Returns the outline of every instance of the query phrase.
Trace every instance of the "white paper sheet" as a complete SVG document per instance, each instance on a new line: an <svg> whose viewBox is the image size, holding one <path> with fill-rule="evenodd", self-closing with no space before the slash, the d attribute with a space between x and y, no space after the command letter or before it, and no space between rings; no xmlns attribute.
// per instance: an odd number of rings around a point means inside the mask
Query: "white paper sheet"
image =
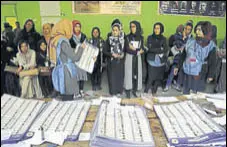
<svg viewBox="0 0 227 147"><path fill-rule="evenodd" d="M78 140L81 141L89 141L90 139L91 133L80 133L79 138Z"/></svg>
<svg viewBox="0 0 227 147"><path fill-rule="evenodd" d="M216 108L225 109L226 111L226 100L219 100L215 99L207 98L207 101L212 102L215 106Z"/></svg>
<svg viewBox="0 0 227 147"><path fill-rule="evenodd" d="M10 135L11 137L12 130L1 130L1 140L5 140L9 139Z"/></svg>
<svg viewBox="0 0 227 147"><path fill-rule="evenodd" d="M224 117L218 117L212 118L215 122L223 126L226 125L226 115L222 116Z"/></svg>
<svg viewBox="0 0 227 147"><path fill-rule="evenodd" d="M217 113L214 111L210 110L206 108L204 108L202 109L209 113L213 115L217 116Z"/></svg>
<svg viewBox="0 0 227 147"><path fill-rule="evenodd" d="M163 103L174 102L178 102L179 100L175 97L155 97L155 99L157 99L159 103Z"/></svg>
<svg viewBox="0 0 227 147"><path fill-rule="evenodd" d="M83 48L83 52L81 57L79 61L75 63L78 67L90 73L94 72L93 71L95 60L94 62L94 57L97 57L99 52L98 48L86 42L86 39L85 42L84 42L86 46L84 50ZM79 45L78 44L76 51L75 49L75 53L77 52L79 47L81 46Z"/></svg>

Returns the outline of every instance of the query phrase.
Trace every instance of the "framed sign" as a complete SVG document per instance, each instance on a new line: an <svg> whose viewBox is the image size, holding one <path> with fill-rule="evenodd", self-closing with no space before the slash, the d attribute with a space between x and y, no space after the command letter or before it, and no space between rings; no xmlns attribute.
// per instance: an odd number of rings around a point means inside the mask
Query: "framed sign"
<svg viewBox="0 0 227 147"><path fill-rule="evenodd" d="M124 14L140 15L141 11L141 1L73 1L72 3L73 9L73 13L86 14Z"/></svg>
<svg viewBox="0 0 227 147"><path fill-rule="evenodd" d="M221 17L225 17L226 11L226 1L159 1L159 13L162 14L168 14L183 15L187 15L204 16Z"/></svg>

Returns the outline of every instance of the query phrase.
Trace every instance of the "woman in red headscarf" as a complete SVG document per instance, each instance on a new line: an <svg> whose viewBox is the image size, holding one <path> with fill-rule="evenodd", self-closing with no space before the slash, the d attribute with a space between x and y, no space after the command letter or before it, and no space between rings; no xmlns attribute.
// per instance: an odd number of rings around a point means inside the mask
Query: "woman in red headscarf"
<svg viewBox="0 0 227 147"><path fill-rule="evenodd" d="M71 46L74 50L74 51L78 49L78 44L80 44L84 42L86 38L86 35L81 32L81 25L80 21L76 20L74 20L73 22L72 20L73 29L72 27L73 31L73 34L70 40L69 41L71 45ZM84 97L84 90L83 92L84 86L84 81L87 81L87 72L79 68L78 67L77 74L77 79L79 83L80 95L76 96L79 97ZM84 48L84 45L81 46Z"/></svg>

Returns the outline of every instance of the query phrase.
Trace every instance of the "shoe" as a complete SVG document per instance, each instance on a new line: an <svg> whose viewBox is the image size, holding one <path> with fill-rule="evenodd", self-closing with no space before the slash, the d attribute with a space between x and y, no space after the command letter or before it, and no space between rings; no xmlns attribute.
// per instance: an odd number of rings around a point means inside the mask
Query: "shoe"
<svg viewBox="0 0 227 147"><path fill-rule="evenodd" d="M85 97L84 91L82 90L80 90L80 94L82 98Z"/></svg>
<svg viewBox="0 0 227 147"><path fill-rule="evenodd" d="M136 93L136 91L134 91L132 92L133 96L137 98L138 97Z"/></svg>
<svg viewBox="0 0 227 147"><path fill-rule="evenodd" d="M125 93L126 93L126 97L128 98L132 97L130 95L130 91L126 90Z"/></svg>
<svg viewBox="0 0 227 147"><path fill-rule="evenodd" d="M77 94L76 96L74 93L73 99L76 100L81 98L81 94Z"/></svg>
<svg viewBox="0 0 227 147"><path fill-rule="evenodd" d="M53 91L50 95L47 96L50 98L54 98L60 95L60 93L58 91L54 90Z"/></svg>
<svg viewBox="0 0 227 147"><path fill-rule="evenodd" d="M162 90L165 92L167 92L169 90L169 86L167 86Z"/></svg>
<svg viewBox="0 0 227 147"><path fill-rule="evenodd" d="M96 90L102 90L102 87L99 85L97 85Z"/></svg>
<svg viewBox="0 0 227 147"><path fill-rule="evenodd" d="M183 90L179 87L181 86L175 85L173 86L175 90L176 89L179 93L180 92Z"/></svg>

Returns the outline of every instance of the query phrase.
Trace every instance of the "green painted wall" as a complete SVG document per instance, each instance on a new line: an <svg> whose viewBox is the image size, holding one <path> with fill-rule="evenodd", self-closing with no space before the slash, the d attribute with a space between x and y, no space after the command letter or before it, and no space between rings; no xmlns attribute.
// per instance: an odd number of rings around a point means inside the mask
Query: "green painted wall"
<svg viewBox="0 0 227 147"><path fill-rule="evenodd" d="M194 25L199 21L203 20L207 20L216 25L218 29L218 34L217 38L219 43L225 37L226 33L226 15L225 18L203 17L185 16L163 15L158 15L158 1L153 1L149 2L145 1L142 2L141 12L141 16L129 15L96 15L88 14L90 15L82 14L72 14L72 1L60 1L61 8L61 12L65 14L65 16L60 16L63 18L67 18L71 20L77 19L81 21L82 25L82 31L90 38L90 33L93 26L99 26L102 32L103 38L106 38L106 34L110 31L110 24L114 18L119 18L122 22L126 33L129 33L129 22L132 20L136 20L140 21L144 31L145 38L152 33L153 24L158 21L162 22L165 26L165 30L164 34L167 38L175 32L176 28L179 24L184 23L190 19L194 21ZM37 1L18 1L16 5L16 14L22 26L27 18L31 18L35 21L36 29L37 31L41 32L41 22L39 2ZM6 5L1 4L1 23L2 25L4 21L4 16L12 15L12 13L15 13L13 9ZM1 25L1 29L3 26Z"/></svg>

